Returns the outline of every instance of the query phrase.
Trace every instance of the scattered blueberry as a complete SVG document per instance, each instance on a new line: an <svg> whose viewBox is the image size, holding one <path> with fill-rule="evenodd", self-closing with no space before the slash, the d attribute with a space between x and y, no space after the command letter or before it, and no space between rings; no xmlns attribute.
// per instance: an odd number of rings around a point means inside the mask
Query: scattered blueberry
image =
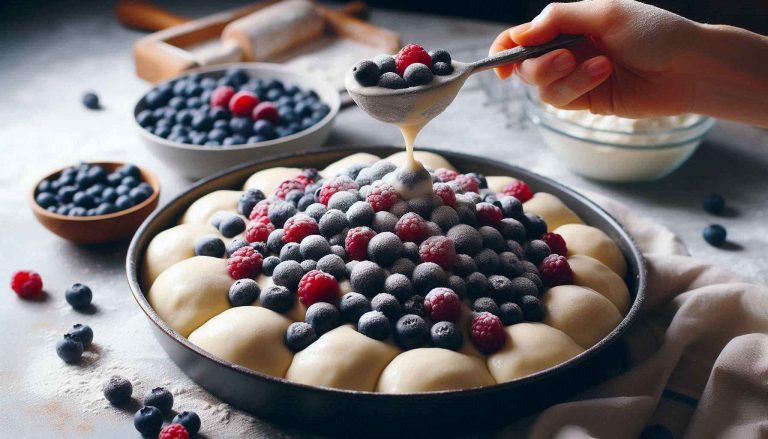
<svg viewBox="0 0 768 439"><path fill-rule="evenodd" d="M81 324L77 324L73 325L72 329L68 333L78 338L81 342L84 348L90 346L93 340L94 336L93 330L87 325Z"/></svg>
<svg viewBox="0 0 768 439"><path fill-rule="evenodd" d="M131 398L133 390L133 387L130 381L118 375L112 375L105 383L102 389L105 397L113 406L121 406L128 402Z"/></svg>
<svg viewBox="0 0 768 439"><path fill-rule="evenodd" d="M146 392L143 401L145 406L149 406L156 407L164 416L170 413L173 406L174 400L173 396L168 389L161 387L156 387Z"/></svg>
<svg viewBox="0 0 768 439"><path fill-rule="evenodd" d="M83 105L89 109L95 110L101 108L99 98L94 92L86 92L82 97L82 101Z"/></svg>
<svg viewBox="0 0 768 439"><path fill-rule="evenodd" d="M92 299L92 290L87 286L76 282L65 291L65 299L74 309L81 310L90 306Z"/></svg>
<svg viewBox="0 0 768 439"><path fill-rule="evenodd" d="M453 66L450 64L442 62L433 63L432 70L433 75L442 76L450 75L454 70Z"/></svg>
<svg viewBox="0 0 768 439"><path fill-rule="evenodd" d="M178 424L182 425L186 429L190 436L196 435L199 431L201 427L201 421L199 416L195 412L189 411L183 411L175 416L171 422L173 424Z"/></svg>
<svg viewBox="0 0 768 439"><path fill-rule="evenodd" d="M83 345L79 338L72 334L65 334L62 340L57 343L56 350L58 356L65 362L71 364L79 362L82 356L84 349Z"/></svg>
<svg viewBox="0 0 768 439"><path fill-rule="evenodd" d="M134 426L138 432L144 436L152 436L157 434L161 429L163 422L163 413L157 408L153 406L144 406L135 413L134 418Z"/></svg>
<svg viewBox="0 0 768 439"><path fill-rule="evenodd" d="M311 235L304 238L301 242L299 247L302 258L318 261L326 255L331 254L330 245L326 239L320 235Z"/></svg>
<svg viewBox="0 0 768 439"><path fill-rule="evenodd" d="M702 202L704 210L709 213L714 215L718 215L722 213L725 209L725 200L723 196L719 194L714 193L705 197Z"/></svg>
<svg viewBox="0 0 768 439"><path fill-rule="evenodd" d="M722 226L717 224L712 224L705 227L702 233L704 238L706 242L713 246L718 247L722 246L725 242L727 237L727 233L726 229Z"/></svg>

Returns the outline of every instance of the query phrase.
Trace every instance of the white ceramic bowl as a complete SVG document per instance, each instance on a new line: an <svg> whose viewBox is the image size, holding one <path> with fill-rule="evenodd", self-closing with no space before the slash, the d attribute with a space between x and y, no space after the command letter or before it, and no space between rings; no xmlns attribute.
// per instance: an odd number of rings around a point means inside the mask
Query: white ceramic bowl
<svg viewBox="0 0 768 439"><path fill-rule="evenodd" d="M552 151L562 163L575 172L584 176L602 181L623 182L650 181L666 176L685 162L693 153L714 125L715 120L706 116L690 115L683 126L673 128L653 129L631 132L601 128L558 117L557 113L549 112L537 97L535 90L526 89L526 111L529 117L536 126Z"/></svg>
<svg viewBox="0 0 768 439"><path fill-rule="evenodd" d="M314 90L322 101L329 106L330 112L316 124L306 129L291 135L257 143L217 147L208 147L176 142L157 136L140 126L135 117L146 108L145 100L146 94L138 101L134 109L134 124L147 148L167 165L183 176L194 179L203 177L233 166L269 155L280 153L298 152L321 146L330 134L333 121L338 113L340 105L339 91L324 79L306 74L281 65L269 63L236 63L219 66L194 69L164 82L171 82L195 72L216 78L223 76L228 68L241 68L247 71L252 77L264 79L278 79L287 84L294 84L304 90Z"/></svg>

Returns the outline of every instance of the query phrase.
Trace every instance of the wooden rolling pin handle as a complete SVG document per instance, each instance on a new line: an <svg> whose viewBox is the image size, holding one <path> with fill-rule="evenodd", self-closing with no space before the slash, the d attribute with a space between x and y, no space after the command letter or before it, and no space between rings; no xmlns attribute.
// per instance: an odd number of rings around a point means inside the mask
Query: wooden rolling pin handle
<svg viewBox="0 0 768 439"><path fill-rule="evenodd" d="M337 12L353 17L363 20L367 20L369 15L369 11L367 6L364 2L358 1L353 1L348 3L343 7L337 10Z"/></svg>
<svg viewBox="0 0 768 439"><path fill-rule="evenodd" d="M187 22L189 19L172 14L166 10L140 0L120 0L115 7L115 13L118 20L124 26L134 29L154 32Z"/></svg>

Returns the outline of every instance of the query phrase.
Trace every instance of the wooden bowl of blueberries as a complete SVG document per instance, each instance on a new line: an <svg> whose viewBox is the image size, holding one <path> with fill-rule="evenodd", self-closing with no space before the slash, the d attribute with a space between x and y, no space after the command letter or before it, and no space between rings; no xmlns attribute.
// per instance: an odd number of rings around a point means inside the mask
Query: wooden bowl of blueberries
<svg viewBox="0 0 768 439"><path fill-rule="evenodd" d="M214 67L196 69L157 85L140 99L134 110L134 119L142 140L149 150L181 175L196 179L269 154L297 152L321 146L330 134L332 123L340 107L339 91L322 78L299 72L289 67L267 63L235 63L226 68Z"/></svg>
<svg viewBox="0 0 768 439"><path fill-rule="evenodd" d="M156 208L159 199L160 185L156 177L146 170L135 165L116 162L100 162L86 163L82 162L53 172L41 179L32 191L30 199L32 210L38 221L49 230L60 237L78 244L97 244L115 241L132 236L146 217Z"/></svg>

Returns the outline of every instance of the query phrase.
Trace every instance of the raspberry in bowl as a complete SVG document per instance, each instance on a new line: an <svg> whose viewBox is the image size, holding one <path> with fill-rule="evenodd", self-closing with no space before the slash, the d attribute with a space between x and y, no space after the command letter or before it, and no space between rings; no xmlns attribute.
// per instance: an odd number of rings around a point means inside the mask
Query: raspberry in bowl
<svg viewBox="0 0 768 439"><path fill-rule="evenodd" d="M338 91L323 79L281 65L266 63L238 63L227 68L215 67L197 69L157 85L140 99L134 110L134 120L145 145L157 156L180 174L190 178L199 178L268 153L299 151L322 145L329 134L340 104Z"/></svg>

